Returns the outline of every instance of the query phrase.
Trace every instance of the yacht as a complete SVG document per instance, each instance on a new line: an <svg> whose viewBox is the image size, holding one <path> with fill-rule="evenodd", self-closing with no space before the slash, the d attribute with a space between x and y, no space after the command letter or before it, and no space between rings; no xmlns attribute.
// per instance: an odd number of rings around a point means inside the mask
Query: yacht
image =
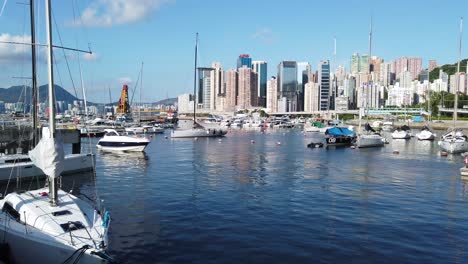
<svg viewBox="0 0 468 264"><path fill-rule="evenodd" d="M140 151L138 152L144 151L147 146L151 141L147 138L142 136L138 136L132 132L119 133L114 129L105 129L106 133L103 138L100 139L97 144L97 147L102 150L113 151Z"/></svg>

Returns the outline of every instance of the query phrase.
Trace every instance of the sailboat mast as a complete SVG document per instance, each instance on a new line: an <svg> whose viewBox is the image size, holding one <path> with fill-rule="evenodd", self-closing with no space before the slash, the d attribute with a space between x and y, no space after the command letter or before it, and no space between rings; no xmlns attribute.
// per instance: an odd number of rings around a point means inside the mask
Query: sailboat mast
<svg viewBox="0 0 468 264"><path fill-rule="evenodd" d="M36 58L35 35L35 27L34 4L34 0L30 0L30 7L31 41L31 45L32 67L32 123L33 143L34 147L38 142L38 135L37 131L38 123L38 115L37 110L38 92L36 72Z"/></svg>
<svg viewBox="0 0 468 264"><path fill-rule="evenodd" d="M143 67L144 63L142 61L141 67L141 71L140 88L139 96L140 101L139 112L139 124L141 124L141 116L142 100L142 92L141 94L143 83Z"/></svg>
<svg viewBox="0 0 468 264"><path fill-rule="evenodd" d="M463 21L463 17L461 17L460 20L460 25L459 44L458 56L457 71L456 76L457 84L455 87L455 96L453 120L454 122L454 128L455 126L455 122L457 121L457 117L458 99L458 88L460 84L459 78L460 72L460 65L461 51L462 41Z"/></svg>
<svg viewBox="0 0 468 264"><path fill-rule="evenodd" d="M49 129L51 138L55 138L56 129L55 118L55 108L54 87L53 64L53 51L51 13L50 6L51 5L50 0L45 0L46 28L47 42L48 58L47 56L48 71L48 75L49 113ZM58 182L57 178L52 177L48 176L49 184L49 194L50 202L52 206L56 206L58 199Z"/></svg>
<svg viewBox="0 0 468 264"><path fill-rule="evenodd" d="M197 100L196 91L197 73L197 60L198 42L198 31L196 34L195 51L195 59L194 66L195 64L194 71L194 112L193 116L194 126L196 125L196 109L197 105L196 98Z"/></svg>

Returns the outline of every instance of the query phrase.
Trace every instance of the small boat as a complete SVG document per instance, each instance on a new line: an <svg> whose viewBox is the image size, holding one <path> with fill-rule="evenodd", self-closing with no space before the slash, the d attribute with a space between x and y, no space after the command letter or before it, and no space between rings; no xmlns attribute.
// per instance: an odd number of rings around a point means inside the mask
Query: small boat
<svg viewBox="0 0 468 264"><path fill-rule="evenodd" d="M24 178L45 175L43 171L33 164L31 160L28 155L20 154L14 154L12 155L7 155L0 157L0 181L9 180L11 175L13 179L17 177ZM64 170L61 175L63 175L86 171L91 171L94 169L95 161L95 155L90 153L88 154L71 154L65 155L63 163L64 165Z"/></svg>
<svg viewBox="0 0 468 264"><path fill-rule="evenodd" d="M392 131L393 129L393 122L387 121L386 121L382 123L382 131Z"/></svg>
<svg viewBox="0 0 468 264"><path fill-rule="evenodd" d="M379 147L383 147L386 141L386 139L379 134L367 123L366 122L365 129L367 132L367 134L363 134L358 136L356 141L356 145L358 148Z"/></svg>
<svg viewBox="0 0 468 264"><path fill-rule="evenodd" d="M350 146L355 142L356 138L356 134L352 131L345 127L340 127L336 126L338 127L333 127L326 130L325 133L325 139L328 147L329 146Z"/></svg>
<svg viewBox="0 0 468 264"><path fill-rule="evenodd" d="M441 150L452 154L455 153L462 153L468 151L468 141L467 136L463 134L464 133L460 130L452 130L442 136L441 140L438 143Z"/></svg>
<svg viewBox="0 0 468 264"><path fill-rule="evenodd" d="M419 139L417 140L434 140L436 135L428 126L424 126L422 130L415 136Z"/></svg>
<svg viewBox="0 0 468 264"><path fill-rule="evenodd" d="M392 134L392 138L395 139L409 139L411 138L411 134L408 126L404 125L402 127L398 127Z"/></svg>
<svg viewBox="0 0 468 264"><path fill-rule="evenodd" d="M310 148L321 148L323 147L323 143L319 142L316 143L312 142L308 144L307 147Z"/></svg>
<svg viewBox="0 0 468 264"><path fill-rule="evenodd" d="M149 138L138 136L135 134L131 134L131 132L127 132L120 135L116 130L112 129L105 129L106 133L103 138L98 141L97 146L99 149L113 151L143 151L150 142Z"/></svg>
<svg viewBox="0 0 468 264"><path fill-rule="evenodd" d="M164 128L163 128L159 126L144 125L140 126L130 127L125 128L125 131L128 132L132 132L136 134L159 134L164 133Z"/></svg>
<svg viewBox="0 0 468 264"><path fill-rule="evenodd" d="M323 123L319 122L313 122L312 124L308 124L304 126L304 132L320 132L321 127L322 128L325 128L325 125Z"/></svg>

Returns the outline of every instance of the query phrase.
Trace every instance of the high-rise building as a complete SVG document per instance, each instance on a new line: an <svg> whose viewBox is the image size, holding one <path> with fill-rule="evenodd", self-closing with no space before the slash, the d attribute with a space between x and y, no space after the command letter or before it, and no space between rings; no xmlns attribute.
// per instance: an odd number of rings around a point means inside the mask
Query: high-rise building
<svg viewBox="0 0 468 264"><path fill-rule="evenodd" d="M275 77L271 77L271 79L267 81L267 95L266 100L267 98L266 108L267 108L269 112L274 113L278 111L278 96L277 81Z"/></svg>
<svg viewBox="0 0 468 264"><path fill-rule="evenodd" d="M369 73L370 71L370 59L368 54L364 54L361 56L360 63L360 72L363 73Z"/></svg>
<svg viewBox="0 0 468 264"><path fill-rule="evenodd" d="M210 110L222 110L221 97L224 97L225 93L224 88L224 80L223 69L221 63L217 62L213 62L211 66L213 70L210 76L211 80L210 81L210 97L211 95L210 102Z"/></svg>
<svg viewBox="0 0 468 264"><path fill-rule="evenodd" d="M359 73L360 71L360 55L358 53L354 53L351 57L350 65L351 73L354 74Z"/></svg>
<svg viewBox="0 0 468 264"><path fill-rule="evenodd" d="M237 98L238 90L237 92L238 84L238 73L236 70L232 69L225 72L225 81L226 79L225 87L226 95L225 110L234 110L237 104Z"/></svg>
<svg viewBox="0 0 468 264"><path fill-rule="evenodd" d="M306 112L310 112L319 111L320 109L319 105L320 91L320 85L311 81L306 84L305 83L304 98L304 111Z"/></svg>
<svg viewBox="0 0 468 264"><path fill-rule="evenodd" d="M393 67L396 78L396 79L400 79L400 77L401 73L405 71L410 71L412 80L417 79L422 69L422 59L418 57L400 57L402 58L398 58L393 61L394 67Z"/></svg>
<svg viewBox="0 0 468 264"><path fill-rule="evenodd" d="M395 78L395 74L393 73L391 69L392 67L392 63L382 63L380 66L380 82L382 85L387 87L392 84Z"/></svg>
<svg viewBox="0 0 468 264"><path fill-rule="evenodd" d="M199 67L198 70L198 84L197 105L197 109L200 108L207 109L205 110L210 110L211 100L211 78L212 70L214 69L207 67Z"/></svg>
<svg viewBox="0 0 468 264"><path fill-rule="evenodd" d="M285 98L285 112L292 112L297 111L298 94L297 81L297 63L294 61L282 61L278 66L278 73L277 77L278 85L278 98Z"/></svg>
<svg viewBox="0 0 468 264"><path fill-rule="evenodd" d="M380 72L381 70L381 66L384 62L384 60L383 59L376 56L372 56L370 63L371 67L371 72L374 72L375 76L374 82L381 82L381 76Z"/></svg>
<svg viewBox="0 0 468 264"><path fill-rule="evenodd" d="M428 66L429 70L430 71L431 71L437 67L438 67L437 62L436 60L429 60Z"/></svg>
<svg viewBox="0 0 468 264"><path fill-rule="evenodd" d="M298 82L297 89L297 104L296 111L301 112L299 111L304 111L304 92L305 86L309 81L309 77L311 69L310 64L307 62L297 62L297 84Z"/></svg>
<svg viewBox="0 0 468 264"><path fill-rule="evenodd" d="M258 106L265 107L266 107L267 89L267 62L263 61L253 61L252 64L253 71L257 73L258 75L257 89L258 99Z"/></svg>
<svg viewBox="0 0 468 264"><path fill-rule="evenodd" d="M252 60L249 55L250 54L240 54L237 61L237 69L241 68L243 66L247 66L245 67L251 68L252 66Z"/></svg>
<svg viewBox="0 0 468 264"><path fill-rule="evenodd" d="M327 60L322 60L324 61L320 61L318 68L318 82L320 86L320 110L322 111L329 110L330 108L329 102L330 98L330 68L329 61Z"/></svg>
<svg viewBox="0 0 468 264"><path fill-rule="evenodd" d="M247 109L257 105L257 77L258 75L250 68L244 66L238 69L238 90L237 105L239 109Z"/></svg>

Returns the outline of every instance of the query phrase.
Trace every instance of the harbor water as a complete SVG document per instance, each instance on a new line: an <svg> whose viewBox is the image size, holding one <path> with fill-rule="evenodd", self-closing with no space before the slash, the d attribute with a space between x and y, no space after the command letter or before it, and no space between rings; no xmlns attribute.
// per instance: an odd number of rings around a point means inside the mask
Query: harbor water
<svg viewBox="0 0 468 264"><path fill-rule="evenodd" d="M156 134L144 153L113 153L97 152L96 187L90 175L63 177L66 187L81 195L92 196L96 188L107 209L111 212L110 253L119 263L444 263L468 263L468 186L460 177L459 168L464 164L461 155L440 156L437 141L393 140L382 148L364 149L339 148L335 149L310 149L305 146L311 142L323 142L323 134L305 134L300 130L270 130L265 131L231 130L225 138L172 139ZM89 146L95 151L96 139L85 139L83 147Z"/></svg>

